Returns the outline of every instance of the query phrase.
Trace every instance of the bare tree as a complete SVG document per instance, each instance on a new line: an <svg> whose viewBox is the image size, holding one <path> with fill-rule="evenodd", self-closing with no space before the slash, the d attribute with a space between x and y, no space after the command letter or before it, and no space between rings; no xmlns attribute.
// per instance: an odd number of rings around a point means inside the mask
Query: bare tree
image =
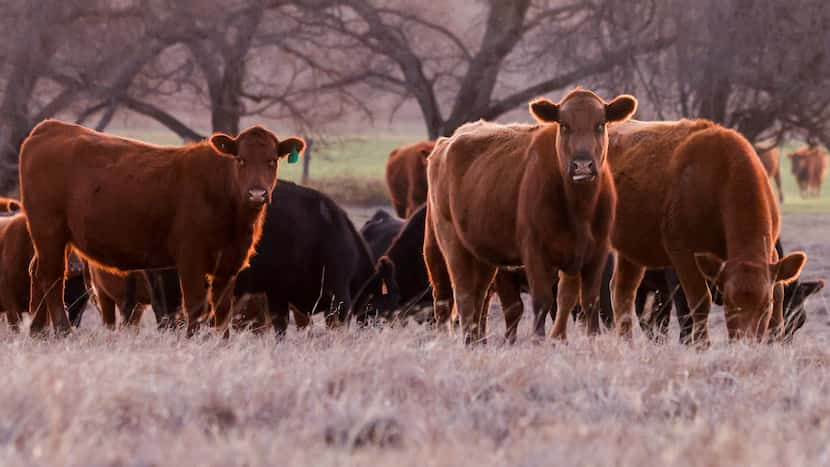
<svg viewBox="0 0 830 467"><path fill-rule="evenodd" d="M104 111L99 126L105 126L134 78L142 67L174 39L164 31L173 30L165 22L149 15L151 11L141 2L71 1L41 0L35 2L15 0L4 5L4 22L10 38L0 46L5 64L1 77L2 95L0 102L0 163L2 167L0 190L8 192L15 188L17 181L16 171L19 145L33 126L40 121L74 109L91 100L103 102L96 107Z"/></svg>
<svg viewBox="0 0 830 467"><path fill-rule="evenodd" d="M442 8L415 7L409 2L376 2L369 0L343 0L306 4L308 14L300 20L306 28L319 30L318 37L327 38L326 47L345 50L357 56L361 51L373 57L366 79L375 88L394 93L402 99L412 98L418 103L430 138L450 134L461 124L481 118L493 119L526 103L535 96L578 84L626 64L635 56L664 49L672 43L672 36L655 36L650 25L655 16L646 15L628 30L638 32L609 40L608 34L616 30L606 24L608 4L617 2L495 0L485 1L480 14L464 19L480 25L473 32L453 15L453 8L460 9L456 2ZM542 60L549 66L538 68L550 72L534 79L521 78L504 80L506 76L531 69L529 61ZM647 9L654 3L649 1L625 2L628 9ZM612 48L604 47L605 43L613 43ZM580 60L568 60L577 54Z"/></svg>
<svg viewBox="0 0 830 467"><path fill-rule="evenodd" d="M771 139L779 142L785 136L802 133L829 141L830 93L830 34L826 26L830 21L830 7L822 0L799 0L791 2L780 2L773 0L705 0L690 3L677 0L665 14L665 19L677 27L678 38L674 47L649 57L641 57L637 66L645 69L637 84L637 88L651 97L652 108L659 118L694 117L707 118L738 130L755 143Z"/></svg>

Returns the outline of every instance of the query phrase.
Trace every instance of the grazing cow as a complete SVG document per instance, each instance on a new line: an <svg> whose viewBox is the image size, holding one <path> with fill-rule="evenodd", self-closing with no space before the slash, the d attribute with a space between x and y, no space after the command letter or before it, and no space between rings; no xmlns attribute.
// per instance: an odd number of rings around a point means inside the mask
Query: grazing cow
<svg viewBox="0 0 830 467"><path fill-rule="evenodd" d="M814 145L803 147L787 156L791 161L791 172L795 177L799 187L801 198L819 197L824 177L827 171L827 153L821 148Z"/></svg>
<svg viewBox="0 0 830 467"><path fill-rule="evenodd" d="M35 127L22 145L20 160L20 190L36 254L32 270L31 310L34 315L31 333L41 333L50 320L57 333L69 333L70 325L63 307L61 294L67 249L71 245L92 264L114 272L175 267L180 275L189 336L196 330L210 303L215 310L217 328L226 329L232 290L237 273L246 265L259 237L264 214L277 178L279 158L304 150L305 142L297 137L281 141L271 132L259 126L245 130L236 137L216 133L206 141L181 147L161 147L101 133L76 125L48 119Z"/></svg>
<svg viewBox="0 0 830 467"><path fill-rule="evenodd" d="M757 152L763 166L769 178L774 180L778 193L780 203L784 203L784 198L781 180L780 167L780 151L777 146L773 146L766 149L760 150Z"/></svg>
<svg viewBox="0 0 830 467"><path fill-rule="evenodd" d="M642 329L653 340L660 341L666 337L673 302L680 330L680 343L689 343L692 336L692 319L691 312L676 275L671 268L664 270L648 270L638 290L636 309ZM783 313L785 325L783 341L791 342L795 334L806 323L806 303L808 298L823 289L825 281L801 281L797 279L784 285ZM646 294L651 291L655 292L655 302L648 320L648 311L644 311L645 298L641 299L641 293ZM722 297L714 285L710 284L710 291L716 304L723 305ZM778 257L785 256L779 240L775 246Z"/></svg>
<svg viewBox="0 0 830 467"><path fill-rule="evenodd" d="M426 206L421 206L408 219L378 259L374 272L362 286L355 298L353 310L358 321L364 322L369 315L388 316L402 305L423 295L430 285L423 257L423 250L426 210ZM375 238L371 238L371 231L368 240L370 246Z"/></svg>
<svg viewBox="0 0 830 467"><path fill-rule="evenodd" d="M21 314L28 309L30 288L29 266L34 255L34 251L26 225L26 220L23 214L0 217L0 310L5 311L8 323L14 330L18 330ZM86 306L88 299L88 294L84 282L83 276L77 268L72 267L64 289L64 301L68 305L70 313L74 313ZM73 254L71 263L73 267L77 261Z"/></svg>
<svg viewBox="0 0 830 467"><path fill-rule="evenodd" d="M122 323L126 325L137 326L142 316L144 306L152 304L149 288L141 272L132 272L124 276L108 272L103 269L93 266L87 266L90 283L95 292L98 305L100 309L102 321L106 327L112 329L116 328L116 317L115 310L117 305L122 317ZM68 319L77 327L80 323L80 319L70 314Z"/></svg>
<svg viewBox="0 0 830 467"><path fill-rule="evenodd" d="M631 336L631 318L637 289L646 268L673 267L693 308L693 342L704 346L708 344L708 318L711 302L707 279L723 292L729 336L763 338L770 328L777 336L783 329L783 283L795 280L806 260L806 254L796 252L779 260L774 248L780 229L779 208L764 170L753 148L740 134L704 120L673 122L627 122L612 129L608 156L618 195L613 243L618 255L612 287L614 318L621 335ZM770 304L775 304L774 312L770 314Z"/></svg>
<svg viewBox="0 0 830 467"><path fill-rule="evenodd" d="M268 208L260 242L257 247L257 254L250 258L250 267L241 271L236 280L235 297L251 294L265 294L272 324L278 336L286 331L289 319L289 307L295 311L294 315L298 328L309 324L308 316L314 312L327 312L326 321L331 326L347 321L352 305L352 298L375 269L367 246L354 227L344 210L328 197L315 190L280 180L273 192L274 202ZM157 271L146 271L151 283L155 310L159 301L175 304L180 300L174 279L160 277ZM176 308L159 306L174 314Z"/></svg>
<svg viewBox="0 0 830 467"><path fill-rule="evenodd" d="M414 144L397 148L390 153L386 168L386 176L389 194L396 212L400 218L408 218L420 206L426 202L427 196L427 185L426 172L427 158L431 152L435 143L431 141L424 141Z"/></svg>
<svg viewBox="0 0 830 467"><path fill-rule="evenodd" d="M360 229L360 234L366 242L372 256L373 263L377 261L391 244L394 239L399 233L404 225L405 221L396 218L384 210L378 209L374 214ZM420 248L418 253L420 256Z"/></svg>
<svg viewBox="0 0 830 467"><path fill-rule="evenodd" d="M619 96L608 104L592 92L580 89L571 92L558 104L546 99L538 99L530 104L530 110L540 125L500 125L482 121L461 126L452 137L439 139L428 163L429 196L424 251L434 291L437 322L446 321L447 287L441 278L446 268L467 343L480 341L486 333L486 294L498 268L525 266L532 296L536 335L544 334L544 318L552 306L554 298L551 292L557 269L566 275L560 276L559 309L573 309L579 294L591 335L599 331L599 292L602 273L608 254L614 215L614 183L605 160L608 141L607 124L627 120L636 109L637 102L632 96ZM562 339L566 337L567 313L558 313L552 335ZM436 261L436 246L445 262Z"/></svg>

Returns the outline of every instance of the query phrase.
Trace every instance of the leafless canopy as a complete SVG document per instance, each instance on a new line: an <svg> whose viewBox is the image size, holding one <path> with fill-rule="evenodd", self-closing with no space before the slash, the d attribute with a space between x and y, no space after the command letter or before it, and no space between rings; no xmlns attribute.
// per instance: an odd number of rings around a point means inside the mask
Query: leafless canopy
<svg viewBox="0 0 830 467"><path fill-rule="evenodd" d="M0 189L9 192L16 186L17 148L29 129L43 118L61 115L103 130L117 112L133 112L152 118L187 140L200 139L206 130L237 132L243 118L287 119L300 129L313 133L338 118L393 118L401 107L416 105L428 137L447 135L466 121L498 118L540 95L555 93L576 85L589 86L609 95L625 92L637 93L642 105L639 118L705 117L738 129L755 143L770 144L791 136L808 137L830 144L830 27L830 9L823 0L698 0L494 0L431 2L381 0L0 0L4 13L0 21L7 35L0 47Z"/></svg>

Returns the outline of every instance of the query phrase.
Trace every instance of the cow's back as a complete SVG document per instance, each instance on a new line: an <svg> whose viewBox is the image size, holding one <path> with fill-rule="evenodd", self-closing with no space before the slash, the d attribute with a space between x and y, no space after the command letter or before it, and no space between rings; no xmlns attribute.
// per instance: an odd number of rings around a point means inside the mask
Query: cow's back
<svg viewBox="0 0 830 467"><path fill-rule="evenodd" d="M670 266L667 249L680 244L692 251L707 251L726 256L727 237L766 237L769 244L777 237L778 221L774 198L765 170L751 145L741 135L706 121L681 120L677 122L627 122L610 130L612 141L609 151L609 158L618 193L616 224L613 237L614 247L623 255L637 263L655 267ZM658 243L664 248L653 248Z"/></svg>
<svg viewBox="0 0 830 467"><path fill-rule="evenodd" d="M515 224L519 190L528 160L528 149L540 127L528 125L502 125L482 121L460 126L452 137L439 139L428 162L429 194L433 218L452 225L458 236L471 252L484 256L497 255L510 260L515 258Z"/></svg>
<svg viewBox="0 0 830 467"><path fill-rule="evenodd" d="M32 222L41 225L52 223L54 228L66 228L69 232L72 243L84 254L102 263L123 269L131 269L167 265L173 262L167 251L164 237L158 232L169 232L176 217L177 207L186 197L179 192L186 190L172 150L145 144L137 141L105 135L79 126L51 120L47 120L36 127L22 147L20 165L22 202Z"/></svg>

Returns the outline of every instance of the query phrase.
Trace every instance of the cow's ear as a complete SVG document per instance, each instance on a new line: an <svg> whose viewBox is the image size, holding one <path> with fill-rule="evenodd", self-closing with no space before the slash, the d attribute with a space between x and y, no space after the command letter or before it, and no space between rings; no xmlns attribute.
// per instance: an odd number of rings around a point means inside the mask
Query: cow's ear
<svg viewBox="0 0 830 467"><path fill-rule="evenodd" d="M211 136L209 141L211 145L218 153L236 157L238 154L238 145L236 139L228 135L222 133L218 133Z"/></svg>
<svg viewBox="0 0 830 467"><path fill-rule="evenodd" d="M306 144L304 140L300 138L292 137L284 140L280 141L277 149L278 155L277 153L278 158L285 157L293 153L300 154L305 150Z"/></svg>
<svg viewBox="0 0 830 467"><path fill-rule="evenodd" d="M621 122L627 120L636 112L638 105L637 99L629 95L620 95L606 105L606 120L610 122Z"/></svg>
<svg viewBox="0 0 830 467"><path fill-rule="evenodd" d="M805 253L801 252L796 252L788 255L776 263L771 264L770 267L771 272L774 276L775 282L781 282L788 283L796 279L799 275L806 261L807 257Z"/></svg>
<svg viewBox="0 0 830 467"><path fill-rule="evenodd" d="M725 264L722 259L715 255L710 253L695 253L694 256L697 267L707 280L719 286L720 277Z"/></svg>
<svg viewBox="0 0 830 467"><path fill-rule="evenodd" d="M811 281L799 283L798 286L801 290L803 297L806 298L822 290L824 286L824 280L819 280L817 281Z"/></svg>
<svg viewBox="0 0 830 467"><path fill-rule="evenodd" d="M431 143L420 150L420 154L425 160L429 156L434 148L434 143Z"/></svg>
<svg viewBox="0 0 830 467"><path fill-rule="evenodd" d="M529 108L530 112L539 123L551 123L559 121L559 105L546 98L538 98L529 104Z"/></svg>

